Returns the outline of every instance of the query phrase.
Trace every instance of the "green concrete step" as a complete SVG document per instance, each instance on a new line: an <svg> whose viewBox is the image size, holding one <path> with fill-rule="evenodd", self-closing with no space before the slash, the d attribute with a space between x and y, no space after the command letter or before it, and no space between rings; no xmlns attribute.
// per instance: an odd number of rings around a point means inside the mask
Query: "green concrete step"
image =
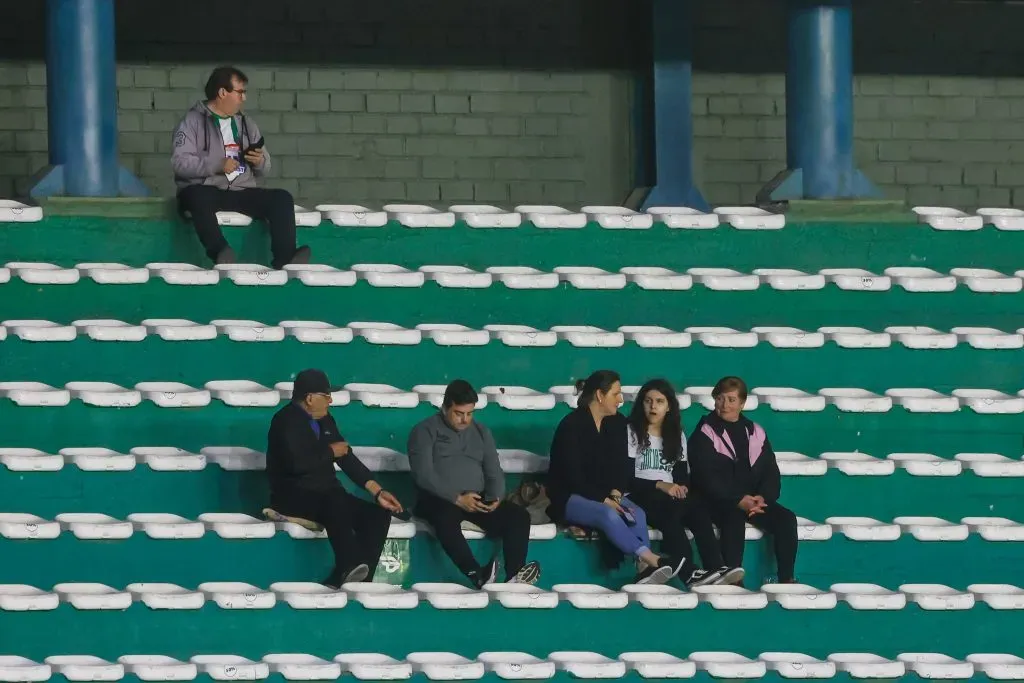
<svg viewBox="0 0 1024 683"><path fill-rule="evenodd" d="M693 326L724 326L746 331L755 326L787 325L810 331L823 326L856 326L878 331L892 325L923 325L945 330L958 326L990 326L1009 332L1019 328L1022 294L978 294L961 287L950 293L910 293L898 288L885 292L853 292L830 286L820 290L782 291L764 287L751 291L715 291L698 286L682 291L645 290L631 284L620 290L582 290L566 285L554 290L514 290L499 283L486 289L444 288L430 282L419 288L372 287L362 281L351 287L309 287L293 280L282 286L240 286L228 281L209 286L174 286L158 280L136 285L102 285L86 280L73 285L31 285L15 279L0 286L0 320L43 319L68 323L78 319L111 318L137 324L146 318L183 318L205 323L217 319L253 319L270 325L286 320L319 320L342 326L354 321L379 321L411 326L424 322L459 323L478 330L488 324L522 324L544 329L557 325L592 325L612 330L624 325L657 325L679 330ZM441 263L459 263L443 257Z"/></svg>
<svg viewBox="0 0 1024 683"><path fill-rule="evenodd" d="M135 512L164 512L193 519L206 512L242 512L259 517L269 498L264 471L226 471L211 462L204 470L188 472L155 471L140 462L132 472L85 472L69 464L60 472L16 472L0 470L0 497L6 510L35 514L51 520L60 513L85 512L103 513L122 519ZM933 516L955 521L970 516L1000 516L1024 522L1024 496L1019 496L1022 479L1011 477L980 477L968 471L954 477L912 476L899 468L889 476L849 476L831 468L825 476L785 476L783 480L783 501L801 516L820 522L831 516L865 516L886 521L901 516ZM381 472L375 478L409 505L415 500L411 478L407 473ZM506 476L506 490L514 490L522 476L513 474Z"/></svg>
<svg viewBox="0 0 1024 683"><path fill-rule="evenodd" d="M835 652L871 652L892 658L902 652L933 652L937 650L959 659L976 652L1019 652L1019 611L998 612L983 608L954 612L926 612L913 607L893 612L855 611L841 606L833 610L788 612L775 606L753 612L717 611L704 605L693 611L649 610L636 606L614 611L589 611L562 605L552 610L509 610L495 605L482 610L442 611L423 606L413 610L367 610L355 604L340 610L294 610L284 605L267 610L224 610L208 605L199 611L154 611L137 605L124 612L77 611L67 605L45 612L0 612L0 629L5 635L4 650L38 660L56 653L87 653L110 659L125 653L159 653L181 658L203 653L230 653L257 659L269 652L302 652L330 659L340 652L376 652L402 658L412 651L447 651L473 657L484 651L518 650L542 656L554 651L583 649L613 656L628 651L663 651L682 657L693 651L733 651L753 658L765 651L801 652L823 658Z"/></svg>
<svg viewBox="0 0 1024 683"><path fill-rule="evenodd" d="M332 377L362 376L369 381L408 388L423 383L446 383L452 376L466 377L479 386L509 381L541 390L569 383L600 368L618 368L627 383L640 384L650 377L667 376L680 391L687 386L712 386L724 373L742 375L751 386L794 387L810 390L825 387L856 387L883 394L889 388L920 387L946 392L959 388L988 388L1014 394L1024 386L1019 370L1020 351L977 349L965 343L948 350L910 349L899 344L879 349L849 349L830 343L818 348L798 349L777 348L764 341L753 348L715 348L695 341L689 348L645 348L628 341L619 348L584 348L562 341L551 347L510 347L495 339L485 346L440 346L429 339L412 346L371 344L359 337L346 344L303 343L291 336L277 342L235 342L223 336L207 341L167 342L154 334L139 342L96 341L82 335L70 342L26 342L10 334L0 345L5 361L4 379L25 379L61 387L69 381L106 381L128 387L144 379L182 382L198 388L213 379L246 378L270 387L290 377L302 367L328 368Z"/></svg>
<svg viewBox="0 0 1024 683"><path fill-rule="evenodd" d="M67 532L52 540L15 540L0 538L4 561L0 569L0 583L24 583L44 587L63 582L97 582L119 587L135 582L167 582L190 587L206 581L241 581L264 587L278 581L321 581L330 571L333 562L328 542L323 539L295 539L281 530L269 539L226 540L211 532L198 539L154 540L139 531L125 540L82 541ZM837 531L828 541L801 541L797 561L797 577L804 583L824 588L838 582L877 583L893 588L904 583L938 583L963 588L972 583L1020 583L1015 569L1024 559L1024 542L989 542L972 533L966 541L924 542L905 534L894 541L851 541ZM633 570L631 561L608 573L600 565L596 544L560 536L551 540L531 542L529 556L543 564L541 585L548 587L558 583L595 583L617 588L631 580ZM386 550L389 569L381 570L377 580L407 585L417 581L464 581L429 534L419 534L411 540L392 540ZM758 586L775 574L767 543L763 541L748 541L743 563L750 573L749 586ZM484 558L492 546L491 541L473 541L478 557Z"/></svg>
<svg viewBox="0 0 1024 683"><path fill-rule="evenodd" d="M123 452L139 446L172 446L195 452L206 446L242 446L264 451L266 445L266 430L276 408L235 408L216 401L203 408L160 408L149 402L127 409L93 407L77 401L63 407L20 407L9 401L0 401L0 438L3 447L35 448L52 453L67 447L104 447ZM893 453L923 452L949 458L959 453L992 452L1017 457L1021 451L1024 414L978 414L967 408L954 413L911 413L897 406L887 413L844 413L830 407L820 412L776 412L763 406L747 414L765 427L775 449L813 455L833 451L859 451L880 457ZM386 447L404 452L410 428L437 410L426 402L413 409L368 408L355 402L331 409L347 439L354 445ZM513 411L491 404L476 412L476 418L489 426L500 448L519 448L546 455L556 426L569 407L561 404L551 411ZM684 412L683 421L689 431L707 411L697 404Z"/></svg>
<svg viewBox="0 0 1024 683"><path fill-rule="evenodd" d="M630 265L655 265L678 269L696 266L747 269L762 267L813 269L828 267L858 267L878 271L890 266L921 265L941 270L956 267L985 267L1012 271L1018 267L1021 236L989 227L976 232L941 232L913 223L832 222L792 224L778 231L740 231L727 226L708 231L672 230L659 225L649 230L604 230L593 224L582 230L544 230L531 227L505 230L478 230L460 225L450 229L408 229L394 224L382 229L343 229L326 222L317 227L299 229L299 241L312 247L315 261L334 265L381 261L381 254L410 264L459 263L474 268L505 264L550 267L568 265L615 267ZM136 218L55 217L0 233L0 261L44 261L67 265L115 260L136 265L172 260L208 264L191 227L178 220L148 220ZM224 233L244 261L269 262L269 242L266 228L258 223L248 228L224 228Z"/></svg>

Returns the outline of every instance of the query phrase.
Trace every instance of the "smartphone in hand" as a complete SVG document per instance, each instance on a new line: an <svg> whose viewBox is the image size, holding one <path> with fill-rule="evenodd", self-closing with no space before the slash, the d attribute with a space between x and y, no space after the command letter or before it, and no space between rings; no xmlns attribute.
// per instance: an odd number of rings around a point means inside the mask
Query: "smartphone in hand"
<svg viewBox="0 0 1024 683"><path fill-rule="evenodd" d="M258 150L263 148L265 144L265 140L262 135L259 140L245 148L242 153L243 158L251 152Z"/></svg>

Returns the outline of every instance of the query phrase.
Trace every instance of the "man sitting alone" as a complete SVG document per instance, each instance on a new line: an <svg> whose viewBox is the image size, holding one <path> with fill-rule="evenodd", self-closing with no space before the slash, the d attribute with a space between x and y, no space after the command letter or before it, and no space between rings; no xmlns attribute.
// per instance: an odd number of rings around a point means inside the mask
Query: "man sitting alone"
<svg viewBox="0 0 1024 683"><path fill-rule="evenodd" d="M348 582L372 581L390 526L392 513L399 514L404 510L398 500L372 479L371 472L352 452L328 411L333 392L340 388L331 386L325 372L310 369L297 373L291 402L279 410L272 419L268 435L266 470L270 485L271 507L264 512L273 521L289 521L294 518L315 522L325 529L335 557L335 568L323 584L336 589ZM356 484L372 495L376 504L354 497L343 488L335 473L335 463Z"/></svg>
<svg viewBox="0 0 1024 683"><path fill-rule="evenodd" d="M309 246L296 247L295 205L292 195L285 189L264 187L264 181L271 168L271 157L258 126L252 118L242 112L247 96L247 77L235 67L225 66L214 69L205 86L205 101L196 102L180 121L173 134L172 166L180 210L190 213L194 229L209 258L216 264L236 263L236 256L223 234L215 214L221 211L238 212L266 222L269 226L273 267L278 270L289 264L307 264L311 256Z"/></svg>
<svg viewBox="0 0 1024 683"><path fill-rule="evenodd" d="M461 523L466 520L481 528L487 536L502 538L506 580L512 583L535 583L541 574L538 562L526 562L531 524L529 514L524 508L502 500L505 490L505 482L493 436L488 428L472 419L479 395L467 381L455 380L447 386L440 412L414 426L408 441L408 455L413 479L417 489L416 514L432 525L443 550L478 589L497 580L497 557L482 565L476 561L462 532Z"/></svg>

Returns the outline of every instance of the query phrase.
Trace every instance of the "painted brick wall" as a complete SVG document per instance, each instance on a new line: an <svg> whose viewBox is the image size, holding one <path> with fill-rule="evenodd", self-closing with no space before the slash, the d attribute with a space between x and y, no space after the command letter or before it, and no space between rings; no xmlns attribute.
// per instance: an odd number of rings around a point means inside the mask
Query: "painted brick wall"
<svg viewBox="0 0 1024 683"><path fill-rule="evenodd" d="M274 181L303 201L550 202L568 204L621 201L631 186L630 73L645 57L644 13L625 0L492 0L486 14L472 0L355 2L248 0L243 16L229 3L147 3L118 1L118 86L120 143L123 161L159 193L170 193L170 132L184 109L197 99L209 68L223 61L236 61L251 77L249 110L268 134L268 144L278 163ZM1024 45L1012 33L1024 17L1022 7L905 0L861 0L856 13L856 127L858 163L889 196L917 204L1024 205L1024 105ZM713 203L747 202L785 163L785 24L772 3L753 0L695 2L694 165L699 184ZM43 3L1 1L0 10L13 19L0 25L0 193L9 196L46 162L45 72L42 63Z"/></svg>
<svg viewBox="0 0 1024 683"><path fill-rule="evenodd" d="M1024 206L1024 44L1015 35L1024 23L1024 6L1010 3L940 2L929 0L860 0L855 10L855 155L861 169L893 199L904 199L913 205ZM785 18L773 10L773 3L736 0L716 3L700 3L694 55L694 173L709 200L716 203L746 202L785 165ZM757 51L740 47L755 44Z"/></svg>
<svg viewBox="0 0 1024 683"><path fill-rule="evenodd" d="M391 0L373 2L249 0L243 3L117 1L119 139L122 161L159 194L173 192L169 163L171 131L186 109L198 100L211 67L224 62L237 64L250 77L248 111L264 130L276 165L273 181L307 203L411 200L429 202L560 203L619 202L630 192L629 71L643 61L643 40L634 40L631 26L648 26L623 0L494 0L485 10L470 0L441 3ZM0 8L18 20L0 25L0 117L0 196L25 187L27 175L46 164L45 70L42 65L43 3L3 3Z"/></svg>

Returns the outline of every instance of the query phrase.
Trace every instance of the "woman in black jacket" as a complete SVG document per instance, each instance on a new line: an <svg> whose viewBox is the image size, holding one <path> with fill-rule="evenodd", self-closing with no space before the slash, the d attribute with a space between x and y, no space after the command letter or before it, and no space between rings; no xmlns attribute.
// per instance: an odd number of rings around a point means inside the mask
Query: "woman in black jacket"
<svg viewBox="0 0 1024 683"><path fill-rule="evenodd" d="M622 398L620 378L614 371L602 370L594 373L585 381L576 383L580 393L577 408L563 418L556 430L551 448L547 487L551 505L547 513L556 522L598 529L620 551L639 559L635 583L666 583L682 569L683 560L655 554L651 551L646 516L643 510L626 497L632 481L632 462L626 453L626 420L618 411Z"/></svg>
<svg viewBox="0 0 1024 683"><path fill-rule="evenodd" d="M726 583L731 584L742 580L744 573L742 567L725 565L706 506L690 490L690 471L678 399L674 388L665 379L652 379L640 388L628 419L627 449L634 466L630 496L646 513L650 526L663 532L662 549L671 556L685 558L684 569L679 573L687 587ZM693 561L693 551L687 535L687 527L692 533L705 569L700 569Z"/></svg>
<svg viewBox="0 0 1024 683"><path fill-rule="evenodd" d="M689 440L690 459L695 488L709 504L713 520L719 527L723 559L729 566L740 566L742 562L746 522L773 536L779 583L795 583L794 573L797 550L797 525L795 513L778 503L781 490L781 476L774 452L763 428L741 414L747 397L747 385L739 377L725 377L716 384L712 393L716 408L698 423Z"/></svg>

